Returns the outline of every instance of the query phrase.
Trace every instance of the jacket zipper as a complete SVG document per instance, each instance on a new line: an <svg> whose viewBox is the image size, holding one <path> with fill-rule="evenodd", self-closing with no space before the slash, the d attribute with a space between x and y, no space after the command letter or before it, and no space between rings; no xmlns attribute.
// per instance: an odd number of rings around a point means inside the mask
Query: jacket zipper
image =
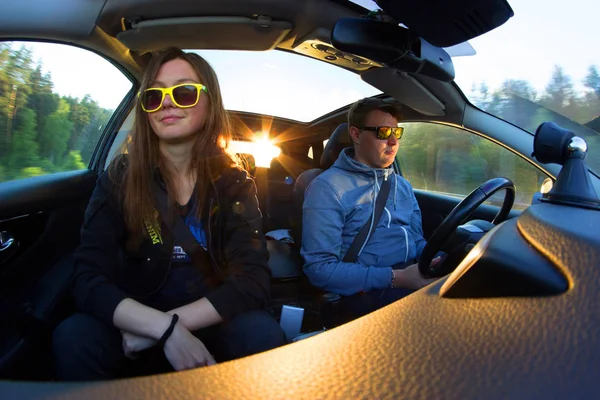
<svg viewBox="0 0 600 400"><path fill-rule="evenodd" d="M211 227L212 210L214 201L214 197L216 197L217 205L219 204L218 192L216 187L213 182L211 182L215 195L216 196L211 196L209 203L208 218L207 224L208 226L208 252L210 256L213 263L213 269L220 275L221 279L225 280L225 277L220 267L220 266L215 258L213 251L212 240L212 225ZM215 228L218 224L218 220L215 224ZM222 210L217 210L218 214Z"/></svg>
<svg viewBox="0 0 600 400"><path fill-rule="evenodd" d="M207 226L208 228L208 242L207 244L208 252L210 255L212 260L215 261L214 256L212 250L212 224L211 220L212 216L213 201L213 197L211 196L210 198L208 210Z"/></svg>
<svg viewBox="0 0 600 400"><path fill-rule="evenodd" d="M160 284L159 284L155 290L143 296L137 297L135 298L141 299L145 299L153 295L159 291L164 285L168 278L170 271L172 267L173 254L173 249L174 241L171 246L169 261L167 269L163 279Z"/></svg>
<svg viewBox="0 0 600 400"><path fill-rule="evenodd" d="M139 297L139 299L145 299L153 295L159 291L163 287L165 283L168 278L172 264L172 255L171 255L166 273L162 281L155 290L148 294L142 297Z"/></svg>

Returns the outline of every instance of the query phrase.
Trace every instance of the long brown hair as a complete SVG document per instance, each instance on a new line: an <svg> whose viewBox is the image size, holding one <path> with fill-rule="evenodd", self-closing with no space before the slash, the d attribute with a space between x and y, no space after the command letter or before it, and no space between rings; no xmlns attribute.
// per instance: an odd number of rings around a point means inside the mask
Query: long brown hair
<svg viewBox="0 0 600 400"><path fill-rule="evenodd" d="M179 59L187 61L197 73L201 81L209 90L201 95L208 95L208 113L202 131L198 133L192 147L192 154L189 173L196 174L196 202L198 206L195 211L199 218L206 205L207 195L212 186L212 182L226 169L237 165L235 160L223 150L231 139L231 126L228 114L224 108L219 83L215 72L206 60L197 54L184 52L177 48L167 48L153 55L145 71L141 84L140 92L146 90L155 79L162 65L170 60ZM173 173L174 169L170 162L162 154L159 148L159 139L152 129L148 119L147 113L143 111L138 99L135 105L135 122L130 138L124 143L128 166L123 174L121 193L124 206L124 219L130 235L129 245L137 245L144 236L148 236L147 228L149 221L153 228L160 228L156 217L156 204L152 190L152 181L157 171L165 182L173 210L175 202L175 186ZM119 173L119 162L115 159L110 168L111 177L116 177Z"/></svg>

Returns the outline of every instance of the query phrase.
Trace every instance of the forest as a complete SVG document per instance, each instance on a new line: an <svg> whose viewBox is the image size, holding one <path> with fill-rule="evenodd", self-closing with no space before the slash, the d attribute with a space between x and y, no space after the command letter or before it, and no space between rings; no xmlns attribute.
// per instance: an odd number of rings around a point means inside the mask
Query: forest
<svg viewBox="0 0 600 400"><path fill-rule="evenodd" d="M80 99L61 95L55 91L51 75L44 72L43 64L34 61L31 50L24 46L17 48L0 43L0 182L45 174L86 168L113 110L101 108L91 93ZM411 124L401 143L400 157L403 170L415 187L465 195L490 176L509 176L522 190L520 200L527 202L531 194L537 190L544 176L528 163L497 145L471 134L456 135L458 129L426 124ZM479 108L533 132L542 121L551 120L585 138L590 148L590 155L587 160L589 166L600 172L600 75L596 66L591 65L582 83L584 90L577 90L574 81L557 65L544 91L538 92L528 82L521 80L507 80L498 89L490 90L485 82L472 86L469 97Z"/></svg>
<svg viewBox="0 0 600 400"><path fill-rule="evenodd" d="M562 126L571 130L576 134L585 138L590 146L596 148L600 145L600 73L595 65L590 65L582 82L583 90L578 90L571 77L568 76L560 66L555 66L551 78L542 92L537 92L527 81L519 80L505 80L498 90L491 92L484 81L478 86L474 85L471 90L475 105L490 113L506 120L531 132L535 132L540 123L547 121L553 121ZM592 167L600 171L600 155L596 154L594 158Z"/></svg>
<svg viewBox="0 0 600 400"><path fill-rule="evenodd" d="M495 177L506 177L512 179L517 188L516 205L522 208L531 202L532 196L537 192L546 176L522 158L490 141L455 127L436 124L406 123L398 155L403 173L415 188L464 196L489 179ZM586 161L593 170L600 172L600 86L600 75L596 66L590 66L582 84L584 90L577 90L573 81L559 66L555 66L550 80L542 92L537 92L528 82L520 80L506 80L498 90L491 91L484 82L472 87L469 97L479 108L534 133L541 122L552 121L582 137L587 141L589 151ZM504 194L497 194L496 203Z"/></svg>
<svg viewBox="0 0 600 400"><path fill-rule="evenodd" d="M76 170L86 168L113 110L108 110L100 107L90 94L80 99L61 95L55 92L50 74L44 72L43 64L34 63L32 51L24 46L16 49L5 43L0 43L0 182L51 173Z"/></svg>

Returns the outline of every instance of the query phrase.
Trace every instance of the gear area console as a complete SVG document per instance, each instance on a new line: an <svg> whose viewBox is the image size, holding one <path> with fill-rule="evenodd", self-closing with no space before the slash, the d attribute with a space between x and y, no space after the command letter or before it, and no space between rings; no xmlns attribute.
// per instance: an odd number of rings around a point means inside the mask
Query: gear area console
<svg viewBox="0 0 600 400"><path fill-rule="evenodd" d="M551 190L541 198L541 203L528 207L517 219L510 220L493 228L471 251L440 289L440 296L448 298L476 298L518 296L553 296L563 294L576 285L579 279L589 279L590 274L597 274L600 266L600 200L594 190L586 164L587 146L583 139L553 123L548 122L540 125L535 134L533 156L542 163L556 163L563 166Z"/></svg>

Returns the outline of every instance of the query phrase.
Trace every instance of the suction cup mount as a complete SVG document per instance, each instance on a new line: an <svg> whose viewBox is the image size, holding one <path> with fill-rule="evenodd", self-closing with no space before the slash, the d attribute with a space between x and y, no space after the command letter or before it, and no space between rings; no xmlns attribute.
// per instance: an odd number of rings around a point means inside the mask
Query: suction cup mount
<svg viewBox="0 0 600 400"><path fill-rule="evenodd" d="M541 201L578 207L600 210L600 200L593 187L585 160L587 155L588 147L584 139L575 135L574 133L551 122L545 122L540 125L536 131L534 141L534 151L532 155L543 164L555 163L563 166L552 189L543 195Z"/></svg>

